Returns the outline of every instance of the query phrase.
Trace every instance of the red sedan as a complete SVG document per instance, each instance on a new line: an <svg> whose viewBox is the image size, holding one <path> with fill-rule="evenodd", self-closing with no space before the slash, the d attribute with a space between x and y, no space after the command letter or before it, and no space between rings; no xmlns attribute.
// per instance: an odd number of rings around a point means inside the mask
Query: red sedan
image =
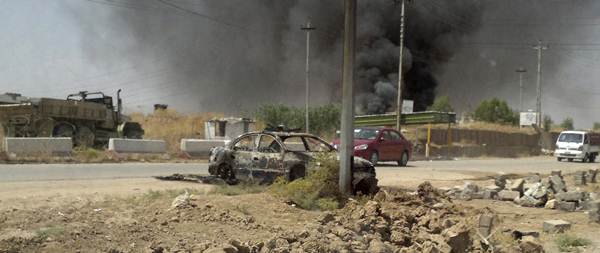
<svg viewBox="0 0 600 253"><path fill-rule="evenodd" d="M388 128L358 128L354 130L354 155L368 160L375 165L381 161L393 161L397 162L399 166L406 166L412 154L412 144L400 133L394 129ZM332 143L337 150L340 143L340 139L336 139Z"/></svg>

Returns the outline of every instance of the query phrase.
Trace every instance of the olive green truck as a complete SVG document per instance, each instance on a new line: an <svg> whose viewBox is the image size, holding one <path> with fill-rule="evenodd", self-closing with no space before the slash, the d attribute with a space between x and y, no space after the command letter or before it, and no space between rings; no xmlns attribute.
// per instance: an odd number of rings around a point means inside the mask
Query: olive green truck
<svg viewBox="0 0 600 253"><path fill-rule="evenodd" d="M42 98L26 98L14 93L5 93L0 100L0 121L6 137L71 137L75 146L99 147L107 145L109 138L120 138L141 139L144 131L139 123L130 121L129 117L122 115L122 103L119 90L117 94L117 100L116 107L113 103L113 98L101 92L87 92L83 91L75 94L68 95L66 99Z"/></svg>

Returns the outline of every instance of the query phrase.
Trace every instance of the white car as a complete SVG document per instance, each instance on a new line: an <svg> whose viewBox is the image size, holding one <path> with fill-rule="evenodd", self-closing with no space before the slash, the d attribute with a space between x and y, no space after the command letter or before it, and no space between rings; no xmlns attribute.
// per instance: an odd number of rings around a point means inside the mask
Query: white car
<svg viewBox="0 0 600 253"><path fill-rule="evenodd" d="M559 136L556 143L557 148L554 154L558 161L565 159L572 162L575 158L584 162L594 162L600 151L600 134L583 131L562 131Z"/></svg>

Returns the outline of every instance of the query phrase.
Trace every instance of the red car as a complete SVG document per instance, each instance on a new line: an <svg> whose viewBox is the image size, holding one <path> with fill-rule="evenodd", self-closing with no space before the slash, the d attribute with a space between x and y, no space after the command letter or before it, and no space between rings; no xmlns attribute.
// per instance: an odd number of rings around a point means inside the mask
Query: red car
<svg viewBox="0 0 600 253"><path fill-rule="evenodd" d="M412 144L400 133L394 129L388 128L358 128L354 130L354 155L368 160L375 165L381 161L396 161L399 166L406 166L412 154ZM340 139L335 139L332 144L337 149L340 143Z"/></svg>

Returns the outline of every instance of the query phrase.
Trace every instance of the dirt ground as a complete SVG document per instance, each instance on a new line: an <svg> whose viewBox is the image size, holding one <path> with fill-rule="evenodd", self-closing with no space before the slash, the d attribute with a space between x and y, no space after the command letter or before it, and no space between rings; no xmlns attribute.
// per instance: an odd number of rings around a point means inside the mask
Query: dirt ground
<svg viewBox="0 0 600 253"><path fill-rule="evenodd" d="M185 182L172 182L142 178L134 179L82 180L2 183L3 192L0 196L0 252L202 252L208 248L228 243L234 240L251 245L269 241L285 232L301 234L305 231L318 231L324 212L298 209L267 193L245 194L231 196L214 191L216 186ZM454 201L455 208L462 210L459 214L472 220L480 210L492 209L500 218L501 224L493 229L499 233L513 230L541 232L540 238L546 252L559 252L555 244L556 235L542 233L542 224L544 220L561 219L571 222L574 227L567 233L591 240L592 245L578 250L582 252L600 252L600 224L593 224L589 222L585 213L521 207L509 202L486 200ZM181 209L171 207L174 198L186 191L193 193L192 206ZM464 184L464 180L454 180L451 174L447 179L432 181L434 187L446 187ZM403 179L403 185L413 191L428 175L417 175L411 181ZM470 178L476 183L482 185L490 184L490 180L485 179L486 175L472 174ZM384 185L394 185L393 180L383 180ZM390 204L399 207L405 204Z"/></svg>

